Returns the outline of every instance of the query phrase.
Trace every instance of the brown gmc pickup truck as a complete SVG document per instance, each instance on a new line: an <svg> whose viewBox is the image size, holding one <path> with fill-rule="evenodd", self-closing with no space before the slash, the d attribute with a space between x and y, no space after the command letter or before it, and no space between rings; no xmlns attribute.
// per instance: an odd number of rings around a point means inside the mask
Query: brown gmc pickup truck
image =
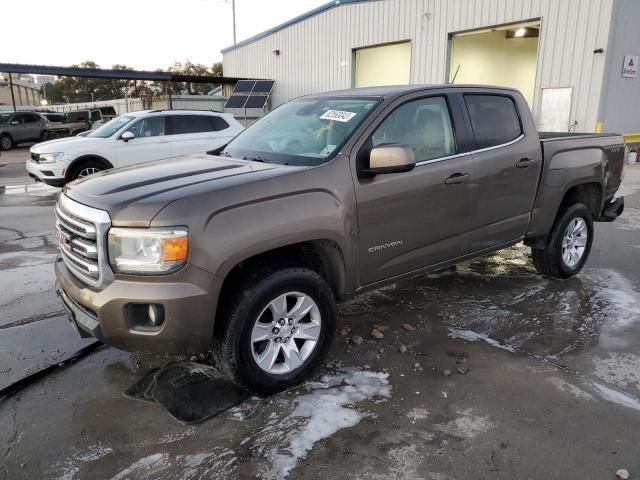
<svg viewBox="0 0 640 480"><path fill-rule="evenodd" d="M563 280L577 274L587 260L594 237L593 221L612 221L624 210L623 198L614 198L623 176L623 138L613 135L539 135L525 100L518 91L490 87L447 85L356 89L302 97L276 108L217 151L105 172L68 184L58 198L56 213L60 255L55 264L57 290L73 324L82 336L93 336L121 349L187 353L213 350L217 363L236 382L259 393L275 392L303 381L322 361L330 347L336 324L336 303L391 282L432 271L524 241L532 250L533 261L540 274Z"/></svg>

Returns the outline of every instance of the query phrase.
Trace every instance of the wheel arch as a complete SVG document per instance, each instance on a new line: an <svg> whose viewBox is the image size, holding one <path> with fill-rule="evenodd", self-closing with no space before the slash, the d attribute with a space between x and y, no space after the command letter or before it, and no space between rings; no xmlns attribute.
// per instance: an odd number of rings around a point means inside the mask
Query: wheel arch
<svg viewBox="0 0 640 480"><path fill-rule="evenodd" d="M345 261L342 250L339 244L333 240L327 239L316 239L285 245L258 253L247 257L238 262L225 273L220 298L223 299L240 286L245 277L257 269L266 268L277 265L302 267L312 269L322 276L328 284L338 301L346 297Z"/></svg>
<svg viewBox="0 0 640 480"><path fill-rule="evenodd" d="M86 154L88 155L83 155L73 160L66 170L65 176L69 182L72 178L73 172L83 163L89 161L96 161L102 164L106 169L110 169L114 168L113 164L105 158L99 155L93 154Z"/></svg>

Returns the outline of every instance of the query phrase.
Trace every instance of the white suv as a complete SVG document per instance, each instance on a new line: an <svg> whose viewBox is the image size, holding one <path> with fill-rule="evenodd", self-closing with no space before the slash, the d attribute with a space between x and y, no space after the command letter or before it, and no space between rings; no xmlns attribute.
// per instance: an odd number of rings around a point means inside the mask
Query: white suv
<svg viewBox="0 0 640 480"><path fill-rule="evenodd" d="M26 163L26 168L29 175L52 186L62 186L69 181L107 169L132 165L172 157L215 149L225 144L242 130L243 126L229 114L213 112L180 110L164 111L155 111L134 112L119 116L85 136L59 139L36 144L30 149L31 157Z"/></svg>

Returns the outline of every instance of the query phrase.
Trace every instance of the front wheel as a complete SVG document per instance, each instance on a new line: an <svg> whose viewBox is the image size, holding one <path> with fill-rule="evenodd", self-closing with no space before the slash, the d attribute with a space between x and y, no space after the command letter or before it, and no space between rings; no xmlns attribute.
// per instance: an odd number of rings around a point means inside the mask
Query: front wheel
<svg viewBox="0 0 640 480"><path fill-rule="evenodd" d="M0 150L10 150L13 145L13 143L11 137L5 134L1 135L0 136Z"/></svg>
<svg viewBox="0 0 640 480"><path fill-rule="evenodd" d="M82 163L77 167L74 170L71 176L71 180L75 180L81 178L97 173L104 170L103 164L95 161L91 160Z"/></svg>
<svg viewBox="0 0 640 480"><path fill-rule="evenodd" d="M592 246L594 232L592 216L589 210L584 204L578 203L571 206L561 213L555 222L544 249L532 249L532 256L534 265L539 273L552 278L566 279L578 274L583 267L587 260Z"/></svg>
<svg viewBox="0 0 640 480"><path fill-rule="evenodd" d="M272 394L299 384L315 372L328 353L335 329L336 309L333 293L323 278L316 272L303 268L287 268L279 270L264 270L249 276L229 304L223 307L214 339L214 354L219 366L234 382L259 394Z"/></svg>

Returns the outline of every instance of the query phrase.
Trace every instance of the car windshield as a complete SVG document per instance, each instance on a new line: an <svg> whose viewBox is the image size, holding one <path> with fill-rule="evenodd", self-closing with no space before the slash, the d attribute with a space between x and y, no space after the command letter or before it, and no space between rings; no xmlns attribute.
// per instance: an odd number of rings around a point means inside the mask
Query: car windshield
<svg viewBox="0 0 640 480"><path fill-rule="evenodd" d="M7 124L11 116L11 114L0 114L0 124Z"/></svg>
<svg viewBox="0 0 640 480"><path fill-rule="evenodd" d="M378 103L380 99L366 98L333 97L335 98L317 98L296 100L283 105L258 120L225 147L221 154L245 159L300 166L315 166L328 161L339 150L359 124L364 120Z"/></svg>
<svg viewBox="0 0 640 480"><path fill-rule="evenodd" d="M92 137L103 138L107 138L113 135L123 127L131 122L135 118L131 116L120 116L108 122L86 136Z"/></svg>

